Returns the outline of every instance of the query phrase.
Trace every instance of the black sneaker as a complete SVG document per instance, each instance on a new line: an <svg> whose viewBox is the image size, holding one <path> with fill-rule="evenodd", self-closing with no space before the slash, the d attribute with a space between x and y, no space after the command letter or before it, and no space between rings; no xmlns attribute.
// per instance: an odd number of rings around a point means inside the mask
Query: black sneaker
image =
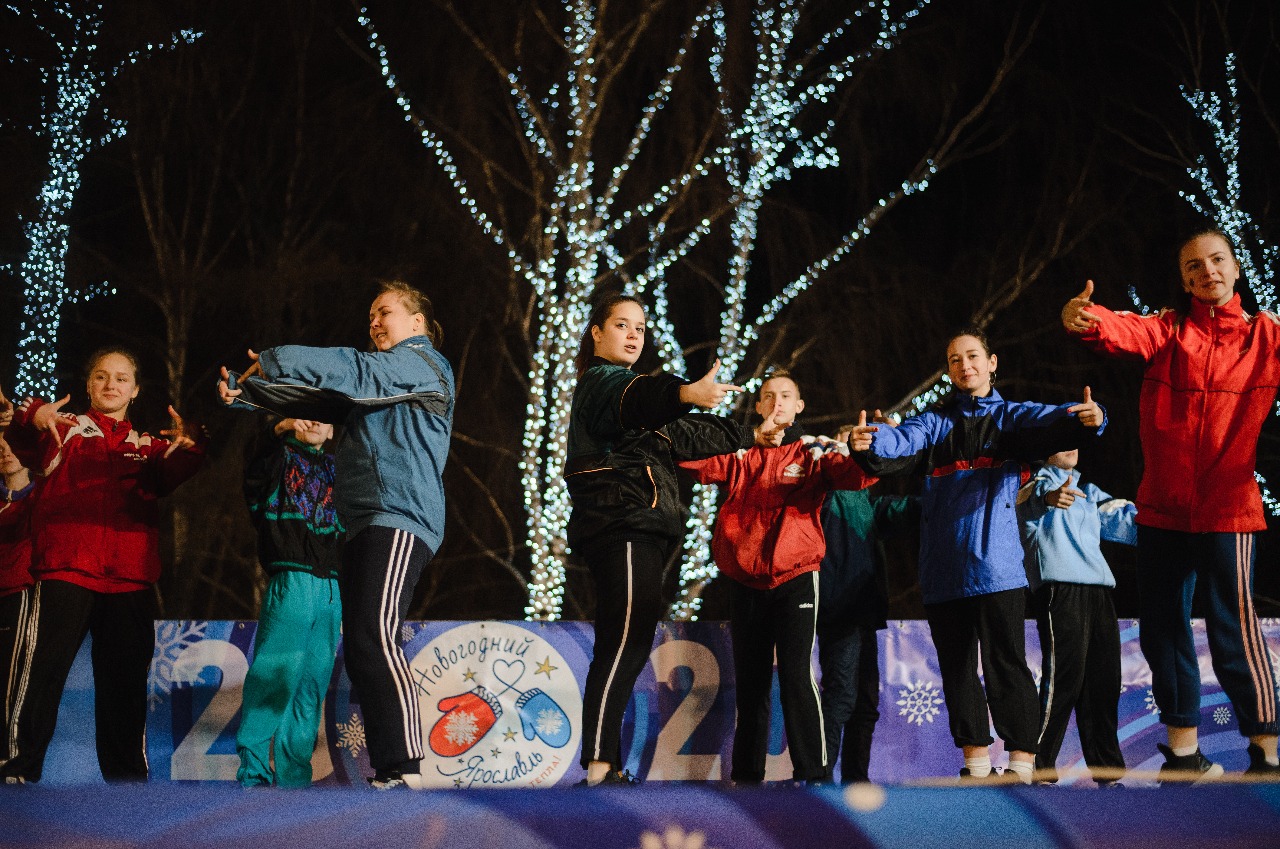
<svg viewBox="0 0 1280 849"><path fill-rule="evenodd" d="M1192 754L1184 756L1176 756L1169 746L1162 744L1157 744L1158 749L1166 759L1160 770L1159 783L1180 782L1195 784L1223 777L1224 771L1221 765L1212 762L1198 749Z"/></svg>
<svg viewBox="0 0 1280 849"><path fill-rule="evenodd" d="M386 772L378 772L374 777L367 779L373 789L380 791L402 789L420 790L425 788L421 775L416 773L410 774L403 774L397 771L390 771Z"/></svg>
<svg viewBox="0 0 1280 849"><path fill-rule="evenodd" d="M612 770L606 774L600 783L602 785L611 785L638 786L642 784L641 780L633 775L627 770Z"/></svg>
<svg viewBox="0 0 1280 849"><path fill-rule="evenodd" d="M1250 764L1244 774L1258 780L1280 781L1280 765L1273 765L1267 762L1262 748L1256 744L1250 743L1247 748Z"/></svg>
<svg viewBox="0 0 1280 849"><path fill-rule="evenodd" d="M1002 784L1009 783L1008 778L1000 773L998 769L993 767L988 775L982 776L974 776L967 767L960 769L959 781L963 784Z"/></svg>

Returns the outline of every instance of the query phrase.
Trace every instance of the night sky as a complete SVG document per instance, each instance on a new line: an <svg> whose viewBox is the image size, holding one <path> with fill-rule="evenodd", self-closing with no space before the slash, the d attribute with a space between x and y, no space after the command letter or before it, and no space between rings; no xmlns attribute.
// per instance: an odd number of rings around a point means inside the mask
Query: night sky
<svg viewBox="0 0 1280 849"><path fill-rule="evenodd" d="M482 235L384 87L351 5L343 0L129 2L108 3L100 53L114 58L187 26L203 31L201 40L127 66L108 86L103 103L130 132L87 156L72 217L68 277L77 287L108 279L119 294L65 310L60 347L59 385L83 408L83 360L99 345L127 342L143 358L143 394L133 416L142 428L160 429L168 402L207 425L213 437L210 466L172 499L165 544L174 563L161 583L167 617L252 618L257 584L251 534L239 492L242 456L255 422L218 408L213 386L218 365L244 366L246 349L285 343L364 345L367 307L377 280L395 275L423 289L436 304L459 385L446 544L420 588L414 615L435 618L521 618L527 565L517 471L527 370L529 294L513 279L503 250ZM785 362L805 389L807 428L830 431L865 407L890 407L941 366L946 339L1009 280L1026 285L988 324L1004 397L1055 402L1076 398L1087 383L1112 416L1105 438L1080 461L1085 479L1118 496L1133 496L1142 469L1136 433L1138 365L1098 359L1067 338L1056 318L1061 305L1092 277L1098 302L1122 309L1131 284L1149 305L1169 303L1178 285L1173 256L1181 235L1202 223L1178 192L1193 187L1186 168L1213 143L1179 93L1180 84L1224 89L1223 53L1237 53L1243 131L1240 158L1244 203L1267 244L1279 244L1280 12L1272 2L978 2L933 0L892 50L865 64L831 103L840 168L802 171L767 195L748 287L755 309L829 249L991 90L989 103L964 126L928 190L894 205L851 254L789 307L747 358L746 371ZM479 202L524 240L541 195L515 136L508 91L465 30L532 79L546 79L562 59L550 42L565 13L552 2L459 3L458 20L437 3L382 3L369 7L399 75L423 118L448 143ZM30 216L47 169L47 143L26 126L40 117L40 65L53 55L27 16L2 9L0 41L14 60L0 67L0 262L19 263L27 248L19 216ZM698 4L664 2L602 109L596 147L606 173ZM728 235L723 226L672 271L672 317L693 366L709 363L725 279ZM717 122L703 37L691 49L687 72L634 168L638 185L684 159ZM21 291L17 278L6 274L0 295L0 387L12 386ZM921 616L911 543L902 543L891 576L894 617ZM1263 615L1280 615L1274 531L1260 547L1257 594ZM1135 614L1131 552L1110 546L1121 616ZM591 614L591 588L581 569L571 573L567 617ZM1280 484L1280 445L1270 424L1260 443L1259 470ZM606 33L626 33L636 7L614 1L600 13ZM848 3L813 2L805 21L830 22ZM707 592L705 617L725 616L723 593L714 583ZM709 179L698 201L723 206L724 187ZM740 92L743 41L725 71ZM992 87L1006 50L1017 57Z"/></svg>

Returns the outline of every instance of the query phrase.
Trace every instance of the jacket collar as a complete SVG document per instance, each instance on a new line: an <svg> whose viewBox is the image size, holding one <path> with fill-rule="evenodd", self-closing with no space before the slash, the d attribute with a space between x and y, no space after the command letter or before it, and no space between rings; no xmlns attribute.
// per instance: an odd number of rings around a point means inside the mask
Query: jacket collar
<svg viewBox="0 0 1280 849"><path fill-rule="evenodd" d="M951 403L966 411L974 411L1001 404L1004 400L994 386L988 395L980 397L971 396L954 390L951 393Z"/></svg>
<svg viewBox="0 0 1280 849"><path fill-rule="evenodd" d="M588 369L600 365L617 367L622 368L630 368L625 366L621 366L606 359L593 354L588 363Z"/></svg>
<svg viewBox="0 0 1280 849"><path fill-rule="evenodd" d="M1247 320L1242 305L1240 296L1237 291L1227 303L1220 306L1208 305L1192 297L1189 313L1190 318L1197 323L1205 324L1216 319L1227 317L1243 321Z"/></svg>
<svg viewBox="0 0 1280 849"><path fill-rule="evenodd" d="M119 421L90 407L86 414L91 420L95 422L104 433L112 433L123 430L128 433L132 428L131 422L127 419Z"/></svg>
<svg viewBox="0 0 1280 849"><path fill-rule="evenodd" d="M419 348L431 346L431 341L427 336L420 334L405 339L393 346L388 352L402 347L412 347Z"/></svg>

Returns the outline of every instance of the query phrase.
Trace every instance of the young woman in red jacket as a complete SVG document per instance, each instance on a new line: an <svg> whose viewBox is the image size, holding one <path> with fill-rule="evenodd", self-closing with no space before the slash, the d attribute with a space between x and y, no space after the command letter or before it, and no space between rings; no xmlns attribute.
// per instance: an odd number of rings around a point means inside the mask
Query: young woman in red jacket
<svg viewBox="0 0 1280 849"><path fill-rule="evenodd" d="M86 633L92 635L97 755L103 777L109 781L146 781L145 726L148 670L154 651L154 621L159 612L154 586L160 574L158 500L196 473L203 460L202 444L186 430L174 407L168 407L174 423L167 440L136 431L126 417L130 403L138 396L137 362L129 352L113 348L97 352L90 360L85 381L91 409L81 416L61 413L70 396L51 403L29 398L20 404L5 437L24 464L44 480L31 512L34 587L29 621L34 640L26 682L19 688L13 709L17 716L16 750L0 770L5 783L35 782L41 778L44 756L54 732L59 701L69 671Z"/></svg>
<svg viewBox="0 0 1280 849"><path fill-rule="evenodd" d="M1206 230L1187 239L1178 250L1182 288L1190 297L1189 307L1145 316L1109 310L1092 302L1093 281L1061 311L1064 327L1095 351L1111 356L1138 359L1146 364L1139 405L1144 472L1137 495L1140 644L1152 672L1153 694L1168 735L1162 779L1197 781L1223 774L1223 769L1200 753L1197 730L1201 717L1199 668L1190 623L1192 594L1198 577L1208 588L1207 629L1214 671L1234 708L1241 733L1249 738L1249 773L1278 779L1276 683L1252 601L1255 534L1266 527L1260 491L1254 477L1257 444L1262 424L1270 414L1280 379L1280 319L1270 312L1247 315L1234 289L1241 270L1229 238L1219 230Z"/></svg>

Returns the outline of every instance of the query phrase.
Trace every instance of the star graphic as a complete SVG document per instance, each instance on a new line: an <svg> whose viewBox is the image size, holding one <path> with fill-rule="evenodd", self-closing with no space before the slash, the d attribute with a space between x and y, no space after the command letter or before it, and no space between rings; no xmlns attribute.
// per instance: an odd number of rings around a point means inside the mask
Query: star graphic
<svg viewBox="0 0 1280 849"><path fill-rule="evenodd" d="M504 740L509 741L515 739L516 733L514 730L509 728L503 733Z"/></svg>
<svg viewBox="0 0 1280 849"><path fill-rule="evenodd" d="M491 750L491 756L495 758L499 757L501 754L501 750L494 746Z"/></svg>
<svg viewBox="0 0 1280 849"><path fill-rule="evenodd" d="M476 672L469 668L464 672L463 679L469 681L474 681L476 678Z"/></svg>
<svg viewBox="0 0 1280 849"><path fill-rule="evenodd" d="M456 778L454 781L455 787L461 787L464 781L460 778Z"/></svg>
<svg viewBox="0 0 1280 849"><path fill-rule="evenodd" d="M539 663L534 674L545 673L549 679L551 677L550 673L559 668L550 664L549 656L543 661Z"/></svg>

